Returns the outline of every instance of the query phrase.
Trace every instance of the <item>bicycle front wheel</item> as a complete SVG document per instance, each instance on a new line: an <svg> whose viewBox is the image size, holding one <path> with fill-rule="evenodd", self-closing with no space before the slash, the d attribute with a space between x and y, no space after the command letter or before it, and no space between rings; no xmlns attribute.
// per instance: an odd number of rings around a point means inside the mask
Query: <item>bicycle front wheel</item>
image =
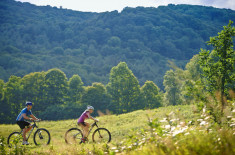
<svg viewBox="0 0 235 155"><path fill-rule="evenodd" d="M23 137L20 132L14 132L10 134L8 138L7 143L10 148L14 146L21 145L22 145L23 139Z"/></svg>
<svg viewBox="0 0 235 155"><path fill-rule="evenodd" d="M100 143L109 143L111 140L111 135L109 131L107 129L103 128L99 128L95 130L92 136L93 142Z"/></svg>
<svg viewBox="0 0 235 155"><path fill-rule="evenodd" d="M50 142L50 135L49 131L43 128L39 128L41 129L37 129L37 130L34 134L34 141L35 145L48 145Z"/></svg>
<svg viewBox="0 0 235 155"><path fill-rule="evenodd" d="M82 139L83 135L80 129L76 128L72 128L68 130L65 135L65 142L68 144L77 144L81 142L81 137Z"/></svg>

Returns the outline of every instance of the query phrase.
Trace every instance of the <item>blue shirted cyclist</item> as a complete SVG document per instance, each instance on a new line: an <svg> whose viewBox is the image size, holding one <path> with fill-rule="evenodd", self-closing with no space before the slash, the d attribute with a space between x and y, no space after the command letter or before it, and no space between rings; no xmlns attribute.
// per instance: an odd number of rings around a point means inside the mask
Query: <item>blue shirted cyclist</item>
<svg viewBox="0 0 235 155"><path fill-rule="evenodd" d="M23 143L21 144L26 145L24 144L28 145L29 145L29 144L26 139L26 133L32 129L32 125L28 122L24 120L41 120L37 118L32 114L31 110L32 108L32 102L28 102L28 100L25 105L26 105L26 108L22 109L22 110L18 116L16 120L16 122L23 131Z"/></svg>

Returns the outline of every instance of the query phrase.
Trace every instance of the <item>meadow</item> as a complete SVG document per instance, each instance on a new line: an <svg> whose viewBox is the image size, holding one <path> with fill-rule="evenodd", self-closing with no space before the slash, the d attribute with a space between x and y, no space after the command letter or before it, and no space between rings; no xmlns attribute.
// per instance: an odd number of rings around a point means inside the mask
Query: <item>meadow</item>
<svg viewBox="0 0 235 155"><path fill-rule="evenodd" d="M207 116L200 113L194 105L181 105L179 106L174 106L162 107L157 109L147 110L140 110L129 113L118 115L114 115L102 114L102 116L97 117L99 120L98 127L105 127L111 132L112 138L111 142L108 144L97 144L92 142L90 134L88 143L80 145L79 144L71 145L66 144L64 138L65 132L70 128L77 127L76 123L77 119L56 121L43 121L38 123L39 127L48 129L51 135L51 143L46 146L34 146L32 134L29 141L30 146L22 146L18 148L11 148L6 147L6 140L9 134L14 131L19 131L19 127L15 124L10 125L8 124L0 124L1 148L1 154L223 154L228 154L235 153L235 139L234 130L231 128L219 128L210 126Z"/></svg>

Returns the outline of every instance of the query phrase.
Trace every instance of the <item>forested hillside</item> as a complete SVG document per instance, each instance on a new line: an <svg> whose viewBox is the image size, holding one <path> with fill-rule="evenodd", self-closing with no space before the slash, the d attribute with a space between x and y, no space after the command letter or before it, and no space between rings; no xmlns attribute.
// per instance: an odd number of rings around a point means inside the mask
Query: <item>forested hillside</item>
<svg viewBox="0 0 235 155"><path fill-rule="evenodd" d="M85 85L90 85L94 82L99 82L107 84L109 80L109 74L112 67L117 65L121 61L125 61L138 79L142 86L146 80L154 81L163 90L163 76L168 69L167 60L172 60L182 68L191 57L199 52L200 48L208 48L205 43L210 36L214 36L221 30L223 25L227 25L228 21L235 18L235 11L224 9L218 9L209 7L182 5L173 5L163 6L156 8L126 8L120 13L116 11L101 13L94 13L74 11L60 8L55 8L48 6L37 6L26 3L16 2L12 0L0 0L0 78L7 82L11 74L21 77L29 73L39 71L46 71L55 67L61 69L69 78L76 74L80 75Z"/></svg>

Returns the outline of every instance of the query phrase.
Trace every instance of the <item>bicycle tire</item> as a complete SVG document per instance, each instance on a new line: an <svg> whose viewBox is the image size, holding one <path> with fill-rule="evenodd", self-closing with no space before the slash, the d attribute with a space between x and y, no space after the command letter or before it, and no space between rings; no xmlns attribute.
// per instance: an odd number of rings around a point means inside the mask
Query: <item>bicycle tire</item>
<svg viewBox="0 0 235 155"><path fill-rule="evenodd" d="M17 145L19 142L21 146L22 143L23 141L23 138L20 132L15 132L11 133L8 137L7 141L8 147L10 147L11 149L12 145L13 144Z"/></svg>
<svg viewBox="0 0 235 155"><path fill-rule="evenodd" d="M43 128L39 128L34 134L34 137L33 137L35 145L48 145L50 142L50 135L49 131Z"/></svg>
<svg viewBox="0 0 235 155"><path fill-rule="evenodd" d="M81 139L83 136L83 135L80 129L76 128L72 128L68 130L65 134L65 142L68 144L75 144L79 143L80 145Z"/></svg>
<svg viewBox="0 0 235 155"><path fill-rule="evenodd" d="M111 140L111 133L105 128L99 128L95 130L92 136L92 138L93 142L104 143L109 143Z"/></svg>

